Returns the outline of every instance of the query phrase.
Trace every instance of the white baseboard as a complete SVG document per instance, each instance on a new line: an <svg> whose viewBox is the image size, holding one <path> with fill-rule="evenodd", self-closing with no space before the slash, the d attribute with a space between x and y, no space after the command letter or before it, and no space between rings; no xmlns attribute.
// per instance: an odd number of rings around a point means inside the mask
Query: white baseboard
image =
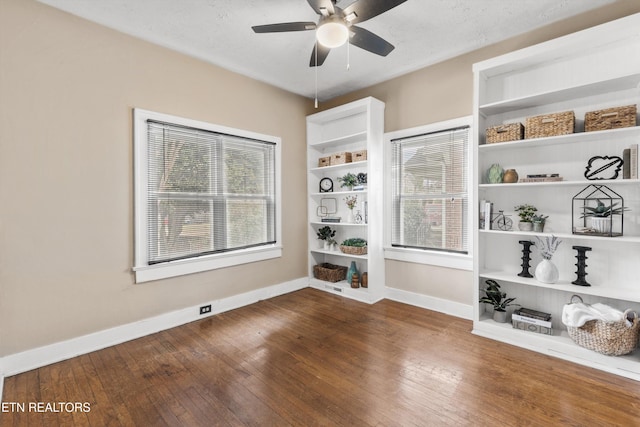
<svg viewBox="0 0 640 427"><path fill-rule="evenodd" d="M108 347L181 325L213 315L245 306L260 301L308 287L308 277L299 279L218 300L203 302L195 306L163 314L157 316L60 342L10 355L0 358L0 401L2 401L2 389L4 377L14 375ZM206 315L199 315L199 306L211 304L213 310Z"/></svg>
<svg viewBox="0 0 640 427"><path fill-rule="evenodd" d="M473 319L473 306L429 296L399 289L387 287L385 290L385 298L430 310L435 311L469 320Z"/></svg>

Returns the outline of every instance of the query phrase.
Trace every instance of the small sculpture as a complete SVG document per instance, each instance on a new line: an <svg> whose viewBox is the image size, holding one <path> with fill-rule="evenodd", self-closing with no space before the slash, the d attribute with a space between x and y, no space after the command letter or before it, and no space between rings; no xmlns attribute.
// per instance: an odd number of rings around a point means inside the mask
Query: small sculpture
<svg viewBox="0 0 640 427"><path fill-rule="evenodd" d="M577 256L576 254L577 262L576 264L577 268L576 275L577 273L577 279L572 282L572 284L583 286L591 286L586 280L585 278L587 274L586 271L586 258L587 260L586 252L592 250L592 247L578 246L573 246L572 248L577 251Z"/></svg>
<svg viewBox="0 0 640 427"><path fill-rule="evenodd" d="M531 246L534 245L534 242L526 240L520 240L519 243L523 245L522 254L522 271L517 276L531 278L534 276L529 273L530 263Z"/></svg>

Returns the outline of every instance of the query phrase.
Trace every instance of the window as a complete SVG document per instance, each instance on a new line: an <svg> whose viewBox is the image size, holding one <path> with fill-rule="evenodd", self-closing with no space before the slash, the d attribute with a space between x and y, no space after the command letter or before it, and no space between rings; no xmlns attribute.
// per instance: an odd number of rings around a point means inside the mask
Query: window
<svg viewBox="0 0 640 427"><path fill-rule="evenodd" d="M440 258L447 255L468 257L470 245L469 238L470 221L469 208L469 184L470 157L469 153L470 119L460 119L452 121L388 134L387 138L390 149L389 215L390 227L388 242L392 253L394 249L412 251L429 252ZM471 268L470 262L466 262L465 268Z"/></svg>
<svg viewBox="0 0 640 427"><path fill-rule="evenodd" d="M279 237L279 204L277 197L279 142L277 138L137 109L134 114L136 161L136 281L140 282L250 262L280 256Z"/></svg>

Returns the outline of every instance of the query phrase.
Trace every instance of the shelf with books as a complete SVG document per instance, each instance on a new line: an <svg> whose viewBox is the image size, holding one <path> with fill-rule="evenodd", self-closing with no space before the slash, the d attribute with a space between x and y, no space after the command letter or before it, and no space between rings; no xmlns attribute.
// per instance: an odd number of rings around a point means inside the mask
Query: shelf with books
<svg viewBox="0 0 640 427"><path fill-rule="evenodd" d="M384 287L384 261L382 247L382 216L377 214L382 211L382 171L383 167L382 146L384 119L384 103L369 97L307 116L307 173L308 266L310 285L320 289L372 303L382 298ZM313 267L318 264L327 263L348 267L354 261L359 273L368 272L368 288L364 290L353 289L345 281L345 286L315 280ZM339 249L329 250L318 248L317 232L326 225L336 232L333 238L338 245L348 239L357 238L366 240L368 251L367 255L353 255L342 253ZM349 189L341 186L348 173L355 175L360 188ZM331 163L334 155L339 156L338 161L342 163L319 167L320 164ZM328 222L327 219L340 218L340 222Z"/></svg>
<svg viewBox="0 0 640 427"><path fill-rule="evenodd" d="M611 125L629 127L584 132L587 113L639 104L640 57L629 59L628 52L640 50L640 13L574 34L474 64L474 117L476 128L474 150L475 186L474 220L474 300L478 301L486 279L496 280L520 304L552 313L557 335L547 336L512 329L510 325L499 325L486 318L482 303L474 306L474 333L551 354L621 375L640 379L640 356L620 358L606 356L578 347L568 338L565 327L560 321L563 306L572 294L583 295L589 303L601 302L623 311L628 308L640 311L636 261L640 258L640 184L637 156L632 160L631 152L640 142L640 127L628 123ZM613 237L571 233L585 221L574 199L593 184L609 186L627 210L618 219L622 236ZM485 132L489 127L514 123L528 124L529 117L548 115L552 123L563 111L573 111L575 119L570 134L486 144ZM559 280L554 285L518 276L526 247L521 241L533 241L529 255L531 275L543 258L537 238L554 236L564 241L552 259L559 272ZM519 231L516 207L524 204L535 206L537 214L548 216L543 232ZM563 181L500 183L499 168L516 170L519 178L560 176ZM586 277L591 286L573 285L581 246L588 246ZM492 221L500 220L493 229L485 229L482 215L489 205ZM598 165L595 170L606 171L607 175L592 175L592 159L612 160ZM590 45L588 51L576 47ZM547 130L546 135L554 135L554 130ZM524 138L530 130L525 126Z"/></svg>
<svg viewBox="0 0 640 427"><path fill-rule="evenodd" d="M569 279L560 280L553 284L542 283L533 278L518 277L517 273L504 271L483 271L479 274L482 280L491 279L501 282L508 282L516 284L544 288L569 293L595 296L640 303L640 293L637 292L637 286L631 277L627 283L615 283L615 286L606 285L606 283L588 287L573 285Z"/></svg>

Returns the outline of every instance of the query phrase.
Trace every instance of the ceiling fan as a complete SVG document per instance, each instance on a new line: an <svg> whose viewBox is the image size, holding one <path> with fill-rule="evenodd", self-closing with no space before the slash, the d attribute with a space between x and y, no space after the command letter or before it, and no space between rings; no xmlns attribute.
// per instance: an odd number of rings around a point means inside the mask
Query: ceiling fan
<svg viewBox="0 0 640 427"><path fill-rule="evenodd" d="M407 0L357 0L343 9L336 6L337 0L307 0L309 4L320 17L318 22L294 22L253 26L254 33L263 33L301 31L316 30L317 42L313 49L310 62L311 67L322 65L327 57L331 49L340 46L349 40L351 44L378 55L386 56L395 48L392 44L371 32L354 24L360 23L379 15L406 1Z"/></svg>

